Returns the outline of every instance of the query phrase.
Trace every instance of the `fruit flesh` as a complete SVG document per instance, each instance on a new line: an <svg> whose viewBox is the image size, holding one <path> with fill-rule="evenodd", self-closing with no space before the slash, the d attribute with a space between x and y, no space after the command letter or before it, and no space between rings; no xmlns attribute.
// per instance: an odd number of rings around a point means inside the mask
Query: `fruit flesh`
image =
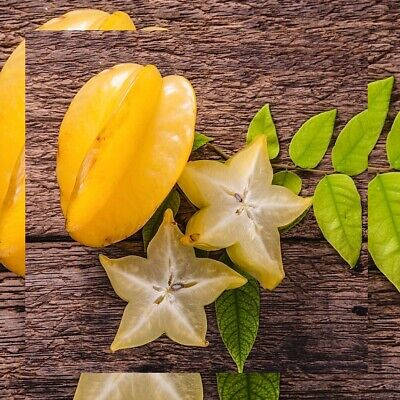
<svg viewBox="0 0 400 400"><path fill-rule="evenodd" d="M0 214L0 252L2 262L12 271L18 275L22 276L25 272L25 240L21 240L21 236L24 237L25 233L25 189L24 158L24 149L20 154L11 178L8 192L5 197Z"/></svg>
<svg viewBox="0 0 400 400"><path fill-rule="evenodd" d="M135 30L135 26L129 16L125 13L118 11L112 14L100 10L90 9L82 9L69 12L59 17L54 18L42 25L38 30L54 30L58 31L65 30Z"/></svg>
<svg viewBox="0 0 400 400"><path fill-rule="evenodd" d="M103 71L91 78L77 94L69 107L60 129L59 139L58 156L62 161L57 164L57 176L60 182L61 194L61 204L64 215L66 215L68 206L82 162L98 135L104 128L112 114L122 101L129 86L143 67L137 64L121 64ZM75 128L79 125L79 130Z"/></svg>
<svg viewBox="0 0 400 400"><path fill-rule="evenodd" d="M267 143L264 136L260 135L249 145L235 155L224 164L216 161L196 161L188 163L179 180L178 184L192 203L201 209L188 221L184 243L204 250L216 250L225 247L233 262L256 278L264 288L273 289L281 282L284 277L280 246L280 239L278 227L286 226L302 214L311 204L311 199L299 197L286 188L272 185L273 172L267 153Z"/></svg>
<svg viewBox="0 0 400 400"><path fill-rule="evenodd" d="M83 87L71 104L60 129L57 173L61 194L62 209L67 220L66 229L74 239L89 246L100 247L119 241L131 235L143 226L168 194L179 177L190 154L193 141L196 112L196 103L193 88L185 78L178 76L161 77L154 66L139 67L124 64L104 73L103 77L95 78ZM114 93L116 101L108 97L108 82L113 79L121 83ZM102 103L104 98L106 106L100 112L92 113L93 104ZM83 118L94 123L92 127L78 124ZM135 79L126 72L134 69ZM95 92L100 93L98 98L91 96ZM125 85L131 78L133 84Z"/></svg>
<svg viewBox="0 0 400 400"><path fill-rule="evenodd" d="M25 271L24 255L25 249L25 227L23 222L25 218L24 200L25 192L25 179L19 180L20 188L11 187L11 178L14 170L19 168L18 160L21 159L20 155L23 150L25 138L25 40L16 48L4 65L0 73L0 261L8 268L16 272L20 275L24 275ZM119 12L110 14L97 10L85 9L70 12L60 17L54 18L43 25L37 30L79 30L98 29L109 30L113 29L124 30L135 30L135 26L127 14ZM3 207L3 203L8 193L18 194L17 198L11 202L14 205L10 208Z"/></svg>
<svg viewBox="0 0 400 400"><path fill-rule="evenodd" d="M87 373L83 373L80 378L74 398L74 400L98 400L102 399L113 400L166 400L203 400L203 391L202 382L200 374L194 373Z"/></svg>
<svg viewBox="0 0 400 400"><path fill-rule="evenodd" d="M113 260L101 255L100 260L107 273L113 287L118 296L128 302L117 334L111 347L111 351L144 345L156 339L164 333L177 343L190 346L204 346L208 344L205 339L207 324L204 306L213 302L225 290L239 287L246 283L245 278L219 261L205 258L196 258L193 248L185 246L180 242L183 236L173 218L172 210L167 210L159 230L148 246L148 259L132 256Z"/></svg>

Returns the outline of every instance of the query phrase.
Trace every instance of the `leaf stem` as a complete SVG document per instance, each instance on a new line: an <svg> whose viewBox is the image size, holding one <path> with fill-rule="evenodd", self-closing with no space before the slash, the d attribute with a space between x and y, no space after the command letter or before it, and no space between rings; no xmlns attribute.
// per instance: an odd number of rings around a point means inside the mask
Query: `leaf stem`
<svg viewBox="0 0 400 400"><path fill-rule="evenodd" d="M286 164L276 163L272 161L271 164L274 168L283 170L300 171L304 171L320 175L325 175L334 173L335 171L331 170L313 169L308 169L300 168L294 165ZM230 157L225 151L224 149L213 143L209 142L205 144L217 154L221 156L224 160L228 160ZM382 173L394 171L394 169L390 167L386 167L381 168L372 166L369 166L367 171L373 173Z"/></svg>
<svg viewBox="0 0 400 400"><path fill-rule="evenodd" d="M206 145L211 148L214 152L221 156L223 159L228 160L230 157L221 147L217 145L210 142L209 141Z"/></svg>
<svg viewBox="0 0 400 400"><path fill-rule="evenodd" d="M392 168L390 167L384 168L374 167L370 166L372 167L368 167L368 172L377 173L383 173L387 172L396 171Z"/></svg>

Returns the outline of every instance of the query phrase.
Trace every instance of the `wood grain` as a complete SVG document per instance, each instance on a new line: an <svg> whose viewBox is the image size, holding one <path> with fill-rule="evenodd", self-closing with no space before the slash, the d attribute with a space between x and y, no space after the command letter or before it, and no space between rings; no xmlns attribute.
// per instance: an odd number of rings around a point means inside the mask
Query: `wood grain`
<svg viewBox="0 0 400 400"><path fill-rule="evenodd" d="M24 324L25 320L24 283L22 279L16 276L0 267L0 397L6 399L15 399L21 400L25 398L21 383L21 371L24 361Z"/></svg>
<svg viewBox="0 0 400 400"><path fill-rule="evenodd" d="M21 370L24 360L24 325L25 319L24 284L24 280L15 276L0 265L0 399L20 400L25 399L25 396L21 381ZM29 18L26 18L26 14L30 8L29 2L8 1L0 3L0 69L3 64L14 48L20 41L23 34L32 28Z"/></svg>
<svg viewBox="0 0 400 400"><path fill-rule="evenodd" d="M27 295L27 350L24 382L30 399L71 399L81 370L207 370L204 375L206 399L216 400L214 371L232 369L233 365L218 337L212 307L208 309L212 346L204 351L181 349L164 338L145 348L111 355L107 349L124 305L112 292L97 262L97 252L71 242L63 227L54 172L58 126L72 97L90 76L118 62L155 62L164 73L183 73L193 81L199 100L198 129L215 137L218 143L231 153L241 147L249 119L264 102L270 102L282 145L280 162L288 162L287 147L292 134L305 119L317 112L338 106L339 116L336 133L350 117L365 106L365 83L389 73L399 74L398 4L395 0L350 2L346 0L320 1L211 1L139 0L131 3L123 0L20 2L8 0L0 4L0 57L4 60L22 36L50 18L78 7L95 7L110 11L121 9L133 16L138 27L153 25L168 26L169 32L153 34L81 33L33 34L28 39L27 121L28 125L27 160L28 183L27 200L28 264ZM400 321L400 296L367 258L365 248L358 272L351 274L340 259L322 238L313 217L309 215L304 223L285 235L283 247L289 278L275 293L263 295L263 312L259 338L249 360L248 370L282 369L282 399L399 399ZM13 375L22 363L24 307L23 282L1 269L0 275L1 317L0 398L23 399L20 381L14 381ZM384 151L384 134L371 158L373 165L387 166ZM356 182L363 199L364 215L366 207L366 185L371 176L363 173ZM304 194L311 193L319 178L304 172ZM125 243L138 254L142 254L138 234ZM183 205L179 222L184 225L190 213L190 207ZM400 108L398 87L389 121ZM213 158L215 154L205 149L195 157ZM117 256L126 252L113 246L106 251ZM330 168L328 154L321 167Z"/></svg>
<svg viewBox="0 0 400 400"><path fill-rule="evenodd" d="M27 107L35 111L27 115L28 139L27 145L28 191L33 194L27 198L27 235L34 237L67 236L60 210L55 170L58 129L65 111L76 92L93 74L120 62L156 63L163 74L180 73L191 79L197 94L199 111L197 129L216 138L216 142L232 153L242 146L249 121L261 105L270 101L281 140L282 151L279 162L289 163L287 151L289 141L295 131L306 118L319 111L329 109L340 105L338 127L342 126L355 113L365 107L367 76L366 62L361 53L351 53L357 36L362 47L363 27L357 28L353 31L325 26L308 31L299 26L289 27L282 36L280 26L269 28L267 41L264 28L242 28L244 34L238 36L237 29L212 26L187 40L187 32L176 28L160 33L120 33L110 34L92 33L89 40L87 33L55 33L50 36L46 33L36 33L29 36L29 45L33 50L28 55L28 86ZM290 234L303 237L322 238L314 220L309 220L308 230ZM305 181L305 194L311 193L319 178L311 175ZM358 182L365 198L366 177L361 176ZM308 45L318 38L318 45L327 49L323 52ZM329 154L322 164L322 168L329 168ZM305 69L304 60L312 60ZM82 62L90 58L91 63Z"/></svg>
<svg viewBox="0 0 400 400"><path fill-rule="evenodd" d="M191 348L189 360L187 348L173 343L165 337L140 348L111 353L109 348L119 323L125 303L116 296L98 260L98 250L83 247L76 243L31 243L28 248L28 274L26 284L26 334L29 339L26 354L29 374L36 378L61 374L75 376L80 371L197 371L214 372L234 369L234 365L222 343L216 325L214 309L211 305L207 310L209 324L208 337L211 345L207 348ZM284 261L288 278L275 292L262 292L262 313L259 335L246 367L248 371L279 370L292 376L296 374L334 374L339 379L352 373L367 372L366 356L367 346L364 333L367 327L367 268L352 272L342 266L339 258L326 242L309 243L288 241L283 244ZM129 251L113 248L104 250L110 256L121 256L131 253L142 254L142 244L131 242ZM40 398L43 394L40 388L32 388L32 398Z"/></svg>

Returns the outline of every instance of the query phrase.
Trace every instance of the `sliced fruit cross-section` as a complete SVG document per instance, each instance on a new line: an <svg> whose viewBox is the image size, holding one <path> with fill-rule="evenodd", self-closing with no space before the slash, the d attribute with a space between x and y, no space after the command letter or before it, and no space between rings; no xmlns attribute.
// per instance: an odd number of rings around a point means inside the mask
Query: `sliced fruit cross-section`
<svg viewBox="0 0 400 400"><path fill-rule="evenodd" d="M183 345L198 346L206 346L207 321L204 306L213 302L225 290L242 286L247 280L235 271L221 262L206 258L196 258L193 248L184 246L181 242L183 235L174 221L172 212L169 208L165 213L163 221L157 233L148 246L148 259L132 256L112 260L102 255L100 260L107 273L115 292L123 299L128 302L117 334L111 347L111 351L143 345L156 339L164 333L173 340Z"/></svg>
<svg viewBox="0 0 400 400"><path fill-rule="evenodd" d="M80 378L74 398L74 400L162 400L203 400L203 388L200 374L196 373L90 373L83 373Z"/></svg>
<svg viewBox="0 0 400 400"><path fill-rule="evenodd" d="M254 141L223 164L217 161L199 161L189 162L179 180L179 185L194 205L201 209L188 222L184 243L205 250L214 250L225 248L233 262L256 278L264 288L274 289L284 277L284 273L281 256L279 228L288 225L302 214L311 204L311 198L301 198L285 187L272 185L273 172L267 153L267 142L264 135L259 135Z"/></svg>

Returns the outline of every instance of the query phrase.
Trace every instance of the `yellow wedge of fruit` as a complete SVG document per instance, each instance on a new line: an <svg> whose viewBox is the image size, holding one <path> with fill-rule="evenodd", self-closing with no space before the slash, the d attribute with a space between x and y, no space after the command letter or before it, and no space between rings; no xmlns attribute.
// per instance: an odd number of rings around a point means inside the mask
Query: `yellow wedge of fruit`
<svg viewBox="0 0 400 400"><path fill-rule="evenodd" d="M0 215L0 252L2 262L12 271L19 275L24 275L25 271L25 242L24 238L25 234L25 185L24 162L24 149L22 149L10 180L9 188L2 205Z"/></svg>
<svg viewBox="0 0 400 400"><path fill-rule="evenodd" d="M25 139L25 40L15 50L4 65L0 75L0 260L6 267L20 275L24 275L25 271L25 211L24 207L25 188L23 156L22 157ZM42 30L135 30L135 26L128 15L118 11L112 14L97 10L85 9L70 12L62 16L51 20L37 29ZM12 177L16 170L23 176L12 182Z"/></svg>
<svg viewBox="0 0 400 400"><path fill-rule="evenodd" d="M90 9L81 9L69 12L59 17L52 19L41 26L37 30L54 30L58 31L65 30L135 30L135 26L133 22L126 13L118 11L111 14L100 10Z"/></svg>
<svg viewBox="0 0 400 400"><path fill-rule="evenodd" d="M196 103L194 91L189 81L180 76L169 76L162 78L155 65L142 66L135 64L121 64L100 73L87 82L72 101L60 128L57 164L57 175L60 188L62 210L66 218L66 229L74 239L88 246L101 247L124 239L140 229L148 220L172 188L181 174L190 154L193 142L196 113Z"/></svg>

